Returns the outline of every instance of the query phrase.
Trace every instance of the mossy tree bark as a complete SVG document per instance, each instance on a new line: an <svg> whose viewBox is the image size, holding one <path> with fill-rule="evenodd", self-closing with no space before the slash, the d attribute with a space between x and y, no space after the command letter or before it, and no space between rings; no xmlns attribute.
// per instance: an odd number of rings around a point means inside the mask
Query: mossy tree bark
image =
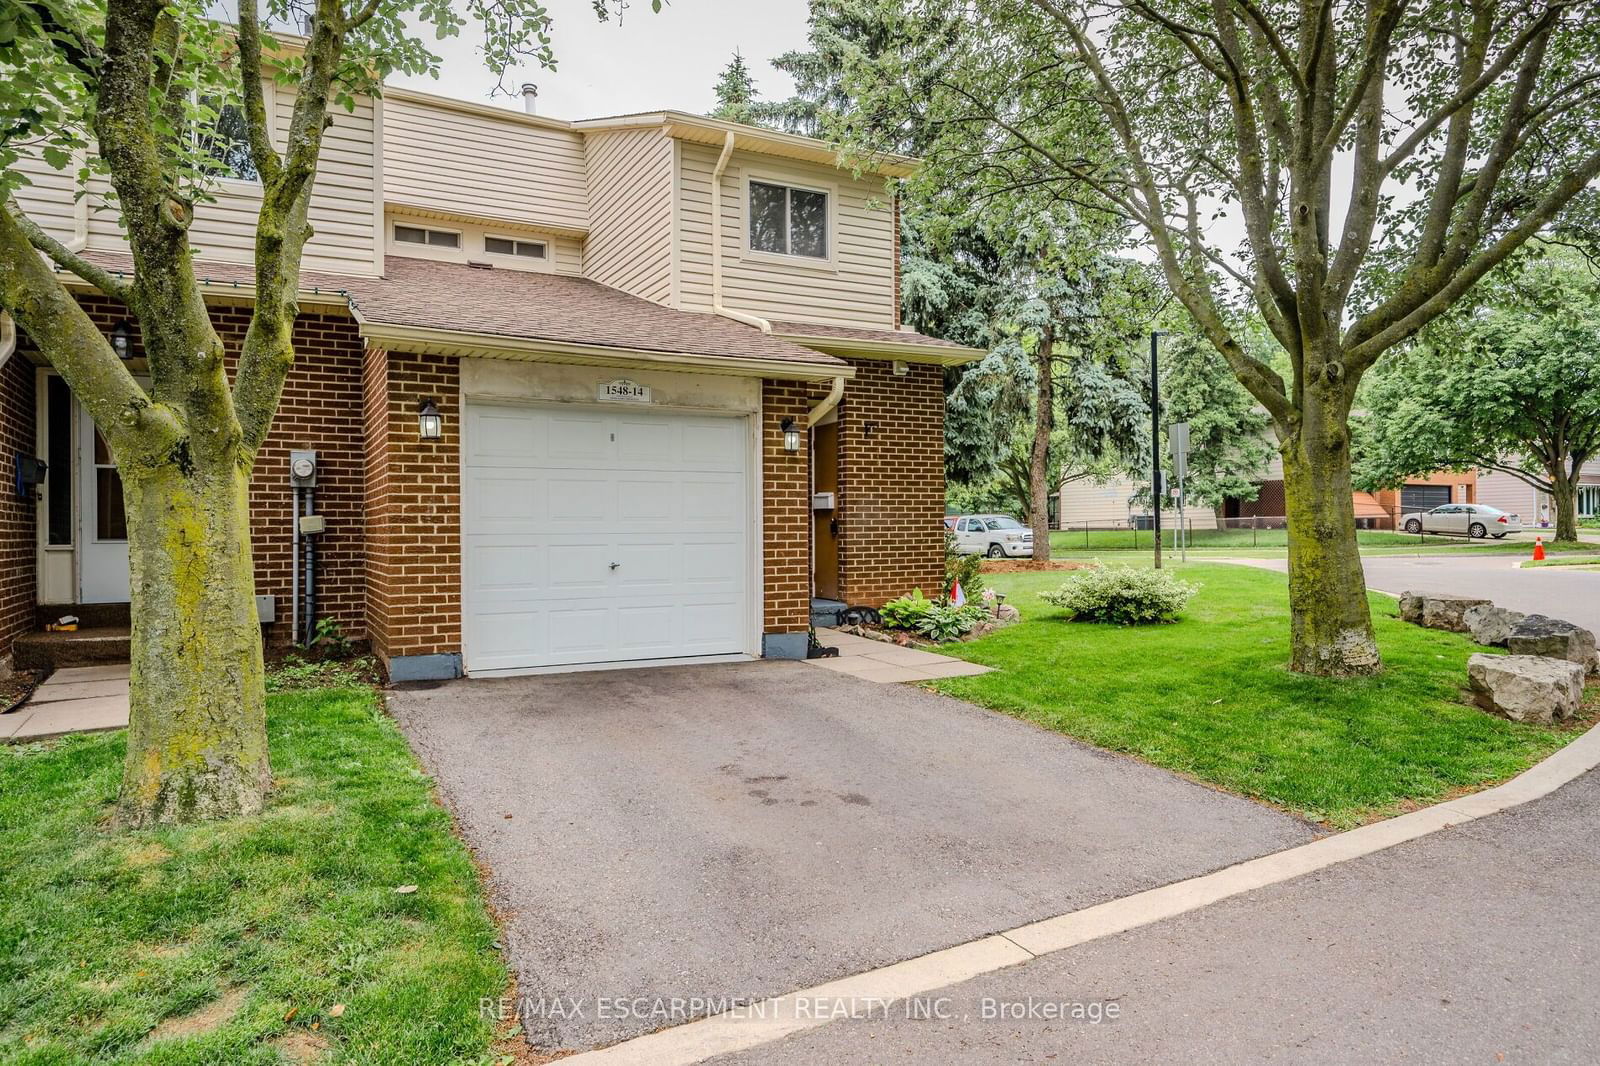
<svg viewBox="0 0 1600 1066"><path fill-rule="evenodd" d="M1051 557L1049 512L1048 503L1051 486L1049 482L1049 449L1054 426L1054 332L1047 326L1040 340L1035 359L1037 374L1035 403L1034 436L1031 446L1029 479L1030 499L1030 523L1033 536L1033 561L1049 561Z"/></svg>
<svg viewBox="0 0 1600 1066"><path fill-rule="evenodd" d="M1557 469L1552 478L1552 501L1556 520L1555 539L1559 541L1576 541L1578 537L1577 512L1577 493L1578 471L1575 464L1571 471Z"/></svg>
<svg viewBox="0 0 1600 1066"><path fill-rule="evenodd" d="M173 120L180 108L162 95L185 51L172 16L157 0L111 0L103 46L93 57L96 86L94 132L124 216L134 261L133 281L125 283L52 239L10 203L0 212L0 300L85 405L118 462L124 486L131 574L132 656L128 750L118 816L129 827L219 818L260 811L270 786L261 641L255 605L248 502L250 476L294 358L292 344L301 251L310 234L307 211L343 36L355 24L333 0L318 0L284 153L280 157L267 129L257 5L243 0L238 38L251 155L261 175L262 203L257 220L255 305L233 383L193 271L188 236L195 203L175 174L191 133ZM143 389L35 249L127 306L138 321L151 384Z"/></svg>

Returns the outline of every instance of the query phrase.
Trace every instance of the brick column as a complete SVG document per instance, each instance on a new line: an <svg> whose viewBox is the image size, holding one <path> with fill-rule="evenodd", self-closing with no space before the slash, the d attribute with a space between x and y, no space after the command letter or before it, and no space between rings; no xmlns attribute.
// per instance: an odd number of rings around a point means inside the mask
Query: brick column
<svg viewBox="0 0 1600 1066"><path fill-rule="evenodd" d="M14 471L12 464L16 455L36 456L35 369L20 351L13 351L0 370L0 458L5 462L5 483L0 486L0 677L10 672L12 640L36 628L38 532L36 502L18 499L10 484ZM48 478L71 477L71 470L49 470ZM47 486L41 485L35 493L43 493Z"/></svg>
<svg viewBox="0 0 1600 1066"><path fill-rule="evenodd" d="M763 607L763 655L774 658L805 658L810 615L809 500L809 449L790 454L784 449L782 422L785 417L794 417L796 426L804 433L808 408L808 387L804 383L764 380L762 387L761 438L764 602Z"/></svg>
<svg viewBox="0 0 1600 1066"><path fill-rule="evenodd" d="M367 476L366 489L367 599L368 633L376 653L395 681L456 677L461 675L460 432L459 361L455 358L373 350L367 351L363 366L364 416ZM418 436L417 407L423 399L433 399L443 418L443 437L427 442Z"/></svg>
<svg viewBox="0 0 1600 1066"><path fill-rule="evenodd" d="M936 596L943 582L945 482L943 446L944 401L942 371L937 365L911 363L905 376L895 376L891 361L850 359L857 376L848 383L839 410L840 471L839 514L841 529L839 544L841 596L852 605L878 606L920 587L930 597Z"/></svg>

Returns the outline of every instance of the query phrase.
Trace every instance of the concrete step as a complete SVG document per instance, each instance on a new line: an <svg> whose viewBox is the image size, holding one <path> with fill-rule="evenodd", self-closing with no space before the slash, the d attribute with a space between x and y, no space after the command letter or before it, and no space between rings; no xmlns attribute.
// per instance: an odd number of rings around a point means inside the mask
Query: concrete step
<svg viewBox="0 0 1600 1066"><path fill-rule="evenodd" d="M124 625L80 629L76 632L46 632L26 634L17 638L13 649L15 665L18 669L52 671L63 668L125 663L130 660L130 630Z"/></svg>
<svg viewBox="0 0 1600 1066"><path fill-rule="evenodd" d="M131 620L129 603L109 603L111 604L45 605L37 608L37 623L41 628L48 624L54 623L64 616L76 616L79 620L80 628L128 627Z"/></svg>

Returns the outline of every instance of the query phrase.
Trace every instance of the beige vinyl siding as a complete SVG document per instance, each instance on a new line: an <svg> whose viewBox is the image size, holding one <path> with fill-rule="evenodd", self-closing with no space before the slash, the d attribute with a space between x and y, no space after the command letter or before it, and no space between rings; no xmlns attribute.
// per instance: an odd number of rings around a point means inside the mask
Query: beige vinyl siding
<svg viewBox="0 0 1600 1066"><path fill-rule="evenodd" d="M588 278L642 298L666 305L672 302L671 244L672 240L672 187L674 160L673 141L658 128L596 133L585 137L589 187L590 229L584 247L583 271Z"/></svg>
<svg viewBox="0 0 1600 1066"><path fill-rule="evenodd" d="M1128 527L1131 515L1149 514L1148 505L1130 509L1128 502L1142 486L1128 479L1114 478L1103 482L1087 479L1066 483L1060 490L1057 528L1080 528L1086 525L1092 528ZM1188 528L1208 530L1218 528L1214 509L1200 504L1186 508L1185 517ZM1163 528L1176 528L1177 510L1167 501L1163 501Z"/></svg>
<svg viewBox="0 0 1600 1066"><path fill-rule="evenodd" d="M723 303L727 307L765 317L835 325L890 329L894 326L893 212L880 180L852 178L847 170L771 158L739 150L731 156L722 180ZM826 267L754 257L745 252L745 182L747 170L765 180L831 190L829 239L833 262ZM713 147L681 141L679 148L678 224L679 306L686 310L709 311L712 300L710 237L710 178L720 151Z"/></svg>
<svg viewBox="0 0 1600 1066"><path fill-rule="evenodd" d="M574 229L588 227L588 204L583 137L574 132L537 125L511 111L500 117L419 100L397 92L386 99L384 109L384 198L390 202L460 215Z"/></svg>
<svg viewBox="0 0 1600 1066"><path fill-rule="evenodd" d="M304 251L304 270L371 276L379 272L376 242L381 209L377 199L379 161L375 151L376 114L371 98L359 98L354 112L334 109L333 124L326 133L308 215L314 232ZM198 204L189 235L197 261L252 262L260 195L258 184L227 180L213 190L214 201ZM127 248L116 211L107 207L108 182L98 177L90 185L89 248L126 253ZM292 90L279 87L272 110L275 138L280 152L286 146L293 105Z"/></svg>
<svg viewBox="0 0 1600 1066"><path fill-rule="evenodd" d="M76 158L65 170L57 170L46 163L41 156L30 154L22 157L15 165L15 170L25 175L31 183L16 190L14 198L26 216L39 225L51 236L70 246L84 237L87 204L75 204L76 173L82 163Z"/></svg>

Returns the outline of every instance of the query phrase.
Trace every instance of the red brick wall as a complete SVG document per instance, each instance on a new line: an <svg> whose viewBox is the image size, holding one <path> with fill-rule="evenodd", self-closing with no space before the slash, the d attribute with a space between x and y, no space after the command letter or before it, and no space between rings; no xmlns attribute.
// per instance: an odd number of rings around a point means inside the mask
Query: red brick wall
<svg viewBox="0 0 1600 1066"><path fill-rule="evenodd" d="M292 493L287 479L289 451L310 449L318 452L317 512L327 517L327 532L319 536L317 547L317 616L335 618L352 640L365 638L364 555L362 515L363 441L361 418L361 365L363 346L354 320L331 309L328 313L304 313L297 320L294 335L296 355L271 432L258 456L251 489L253 551L258 594L276 596L278 621L267 630L270 648L282 649L291 642ZM250 322L248 305L213 305L213 323L228 352L231 368ZM119 303L100 295L81 295L78 301L104 331L131 315ZM12 405L8 397L3 405L8 424ZM134 357L143 356L136 334Z"/></svg>
<svg viewBox="0 0 1600 1066"><path fill-rule="evenodd" d="M393 657L456 653L461 649L460 449L459 362L456 358L368 351L364 371L365 454L374 474L367 487L367 610L374 649L386 663ZM443 438L425 442L418 437L417 408L422 399L434 399L443 417Z"/></svg>
<svg viewBox="0 0 1600 1066"><path fill-rule="evenodd" d="M764 380L762 387L762 499L764 592L763 631L769 634L803 632L809 628L810 596L810 557L809 454L805 448L794 454L784 450L782 420L791 416L803 433L811 401L804 383Z"/></svg>
<svg viewBox="0 0 1600 1066"><path fill-rule="evenodd" d="M932 597L943 583L943 521L945 502L943 439L944 398L942 369L936 365L911 363L905 376L895 377L890 360L850 360L857 376L848 382L839 409L840 473L839 510L841 595L849 604L879 606L918 587Z"/></svg>
<svg viewBox="0 0 1600 1066"><path fill-rule="evenodd" d="M37 456L34 366L19 352L14 352L0 370L0 459L4 481L0 485L0 672L8 664L13 639L35 628L37 544L38 536L36 503L18 499L13 488L15 455Z"/></svg>

